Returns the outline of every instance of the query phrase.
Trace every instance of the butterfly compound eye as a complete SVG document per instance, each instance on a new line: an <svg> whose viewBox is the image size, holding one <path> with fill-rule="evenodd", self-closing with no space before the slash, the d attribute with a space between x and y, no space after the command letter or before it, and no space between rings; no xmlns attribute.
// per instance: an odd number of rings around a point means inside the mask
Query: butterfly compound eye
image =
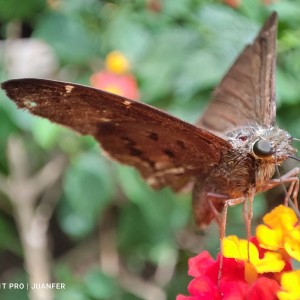
<svg viewBox="0 0 300 300"><path fill-rule="evenodd" d="M260 158L265 158L271 156L274 152L274 150L270 142L265 140L257 140L253 145L252 152L253 150L254 155Z"/></svg>

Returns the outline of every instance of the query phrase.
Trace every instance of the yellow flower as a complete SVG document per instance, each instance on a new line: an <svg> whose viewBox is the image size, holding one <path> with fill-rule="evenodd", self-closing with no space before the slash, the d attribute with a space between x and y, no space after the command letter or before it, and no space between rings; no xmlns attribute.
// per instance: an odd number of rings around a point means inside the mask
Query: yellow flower
<svg viewBox="0 0 300 300"><path fill-rule="evenodd" d="M234 258L238 260L241 260L252 265L255 269L257 273L262 274L268 272L280 272L284 268L285 264L280 253L267 251L262 258L259 257L259 253L258 249L255 244L247 240L239 239L235 236L228 236L222 240L223 252L224 257L230 258ZM247 266L246 264L246 274L247 272Z"/></svg>
<svg viewBox="0 0 300 300"><path fill-rule="evenodd" d="M121 52L117 51L111 51L107 56L105 60L106 68L111 72L117 74L123 74L129 71L130 65L128 61L124 55Z"/></svg>
<svg viewBox="0 0 300 300"><path fill-rule="evenodd" d="M284 241L284 247L286 251L290 256L299 261L300 261L300 226L298 226L294 229L289 231L286 235Z"/></svg>
<svg viewBox="0 0 300 300"><path fill-rule="evenodd" d="M249 241L240 239L236 236L228 236L223 239L222 243L223 249L223 253L224 257L231 258L235 258L239 260L246 261L248 260L248 242ZM249 242L249 255L251 260L254 256L256 257L258 255L258 251L253 243Z"/></svg>
<svg viewBox="0 0 300 300"><path fill-rule="evenodd" d="M259 225L256 231L256 236L262 248L270 250L278 250L283 249L293 258L300 260L300 227L298 219L295 213L291 208L281 205L280 205L264 216L263 220L265 224Z"/></svg>
<svg viewBox="0 0 300 300"><path fill-rule="evenodd" d="M264 223L272 228L279 228L284 231L287 231L293 229L295 225L298 221L298 219L295 213L292 209L288 207L283 205L280 205L275 208L269 213L265 215L263 219Z"/></svg>
<svg viewBox="0 0 300 300"><path fill-rule="evenodd" d="M280 300L299 300L300 298L300 270L297 271L287 272L282 275L281 280L281 291L278 292L277 295Z"/></svg>

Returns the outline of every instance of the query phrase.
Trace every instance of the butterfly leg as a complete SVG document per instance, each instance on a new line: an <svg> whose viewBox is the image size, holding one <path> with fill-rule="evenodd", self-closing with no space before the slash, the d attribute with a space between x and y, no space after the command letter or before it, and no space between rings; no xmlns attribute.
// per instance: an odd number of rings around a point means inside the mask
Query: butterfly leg
<svg viewBox="0 0 300 300"><path fill-rule="evenodd" d="M241 203L244 203L246 199L245 197L241 197L232 199L228 199L226 195L207 192L207 198L210 209L217 223L218 223L220 236L220 242L225 236L225 232L227 220L227 217L228 207L234 206ZM216 199L218 201L222 200L223 204L223 206L221 210L220 209L216 207L215 203L217 203Z"/></svg>
<svg viewBox="0 0 300 300"><path fill-rule="evenodd" d="M228 207L230 206L234 206L241 203L245 202L246 198L244 197L237 198L233 199L228 199L226 195L219 194L213 193L208 192L207 195L208 204L218 224L219 229L220 249L220 265L218 275L218 284L220 283L221 275L222 277L223 257L224 259L223 252L223 244L222 242L225 236L225 234L227 218ZM219 201L223 201L223 208L220 213L218 208L214 204Z"/></svg>
<svg viewBox="0 0 300 300"><path fill-rule="evenodd" d="M245 200L243 203L243 214L245 222L247 239L248 241L247 249L248 255L248 261L250 261L250 246L249 242L251 237L251 224L253 216L253 203L256 191L255 188L251 188L249 191L249 195Z"/></svg>
<svg viewBox="0 0 300 300"><path fill-rule="evenodd" d="M272 179L266 182L266 183L260 190L260 192L266 191L271 189L281 184L287 183L291 183L287 191L287 193L284 200L284 204L287 206L289 199L291 198L296 208L298 209L297 197L299 192L299 179L298 177L300 173L300 168L296 167L284 175L279 178Z"/></svg>

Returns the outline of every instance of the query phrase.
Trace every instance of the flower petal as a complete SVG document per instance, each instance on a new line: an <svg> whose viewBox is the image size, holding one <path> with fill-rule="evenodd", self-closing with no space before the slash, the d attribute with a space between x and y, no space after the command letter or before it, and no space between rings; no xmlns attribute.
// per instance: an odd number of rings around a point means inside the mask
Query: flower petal
<svg viewBox="0 0 300 300"><path fill-rule="evenodd" d="M281 254L276 252L271 252L269 251L265 253L264 257L255 262L255 267L258 273L262 274L263 273L272 272L274 273L282 271L285 265L285 261L282 258Z"/></svg>
<svg viewBox="0 0 300 300"><path fill-rule="evenodd" d="M215 280L217 280L217 277L219 266L216 262L211 256L208 251L205 251L201 253L194 257L190 258L188 262L189 268L188 274L191 276L196 277L201 276L204 274L212 273L211 276L214 276Z"/></svg>
<svg viewBox="0 0 300 300"><path fill-rule="evenodd" d="M201 300L200 298L196 296L195 298L195 296L191 296L177 295L176 300Z"/></svg>
<svg viewBox="0 0 300 300"><path fill-rule="evenodd" d="M277 250L281 248L282 248L283 240L283 231L280 229L272 229L267 226L262 224L263 225L258 225L256 231L256 236L260 247L270 250Z"/></svg>
<svg viewBox="0 0 300 300"><path fill-rule="evenodd" d="M278 283L274 280L266 277L260 277L252 286L247 294L247 298L245 299L258 300L273 300L278 299L276 295L280 287Z"/></svg>
<svg viewBox="0 0 300 300"><path fill-rule="evenodd" d="M300 261L300 226L298 226L294 229L289 231L286 235L284 241L284 247L287 253L293 258L299 261Z"/></svg>
<svg viewBox="0 0 300 300"><path fill-rule="evenodd" d="M293 228L298 221L298 219L294 211L290 208L283 205L280 205L275 208L269 213L265 215L263 219L264 223L270 227L271 228L279 228L284 231L293 229Z"/></svg>
<svg viewBox="0 0 300 300"><path fill-rule="evenodd" d="M229 236L224 238L222 242L223 248L223 253L224 257L231 258L235 258L243 261L247 261L249 256L250 257L250 261L254 260L254 261L258 260L259 256L258 250L257 249L255 245L251 242L243 239L239 239L235 236Z"/></svg>
<svg viewBox="0 0 300 300"><path fill-rule="evenodd" d="M300 270L296 270L298 271L288 272L283 274L281 278L281 289L277 294L278 298L281 300L299 300L300 298Z"/></svg>
<svg viewBox="0 0 300 300"><path fill-rule="evenodd" d="M220 283L220 288L222 295L222 300L237 300L244 299L246 295L248 289L248 285L245 281L241 280L235 281L237 280L225 281L225 280Z"/></svg>
<svg viewBox="0 0 300 300"><path fill-rule="evenodd" d="M227 282L230 281L241 281L239 280L246 281L244 280L245 270L245 264L243 261L239 261L233 258L227 258L223 257L223 263L221 275L220 284L220 286L223 280ZM219 258L218 256L218 260L219 262Z"/></svg>
<svg viewBox="0 0 300 300"><path fill-rule="evenodd" d="M206 276L201 276L196 278L191 281L188 287L188 290L192 297L193 296L200 296L202 297L198 299L208 300L213 299L213 300L217 300L221 299L221 296L218 287L211 279Z"/></svg>
<svg viewBox="0 0 300 300"><path fill-rule="evenodd" d="M113 73L118 74L122 74L127 73L130 67L129 63L125 56L119 51L111 51L107 56L105 60L107 70L108 70Z"/></svg>
<svg viewBox="0 0 300 300"><path fill-rule="evenodd" d="M108 71L101 71L93 74L90 78L91 85L96 88L100 89L122 96L126 97L130 99L137 100L139 99L139 93L135 77L129 74L123 75L119 75L112 73Z"/></svg>

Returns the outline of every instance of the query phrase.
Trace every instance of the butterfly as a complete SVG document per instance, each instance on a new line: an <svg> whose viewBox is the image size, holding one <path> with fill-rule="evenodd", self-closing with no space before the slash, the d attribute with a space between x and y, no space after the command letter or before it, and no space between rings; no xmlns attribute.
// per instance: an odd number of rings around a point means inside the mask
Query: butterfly
<svg viewBox="0 0 300 300"><path fill-rule="evenodd" d="M292 138L289 133L277 127L275 123L276 113L275 82L277 15L274 11L268 19L251 45L247 46L234 63L215 90L210 103L205 113L195 125L187 123L167 113L149 105L86 86L70 83L39 79L17 79L4 82L1 86L6 92L7 96L15 102L19 108L24 109L33 114L70 128L81 134L93 136L101 145L103 150L113 159L136 168L148 184L157 190L169 185L174 191L179 191L193 184L193 207L196 223L201 227L209 223L215 217L221 228L221 236L224 236L225 218L227 207L253 198L256 193L266 191L283 182L290 183L287 195L296 201L299 187L299 168L295 168L280 178L271 179L275 171L275 167L291 156L296 151L292 144Z"/></svg>

